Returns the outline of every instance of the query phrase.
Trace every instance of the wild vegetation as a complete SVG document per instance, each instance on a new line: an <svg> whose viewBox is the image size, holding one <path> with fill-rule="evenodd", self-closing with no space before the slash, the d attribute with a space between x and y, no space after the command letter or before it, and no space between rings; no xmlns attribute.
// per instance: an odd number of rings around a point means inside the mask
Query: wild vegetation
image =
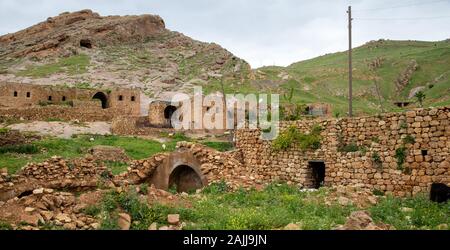
<svg viewBox="0 0 450 250"><path fill-rule="evenodd" d="M140 198L135 191L124 192L118 193L114 191L108 192L98 206L88 208L90 214L95 215L102 219L102 229L117 229L117 211L124 211L133 217L132 229L147 229L151 224L156 222L158 226L167 225L167 214L180 214L180 218L185 224L184 229L228 229L232 230L243 229L261 230L266 229L280 229L290 223L295 223L302 229L308 230L317 229L332 229L345 223L347 217L352 212L361 209L351 204L342 206L336 202L326 202L328 197L332 190L328 188L322 188L314 192L304 192L293 186L279 183L270 184L262 190L244 190L230 191L224 182L219 182L204 188L201 193L186 196L186 202L175 202L167 204L154 203L150 205ZM398 229L437 229L441 224L450 223L449 210L449 204L438 204L430 202L426 196L419 195L413 198L396 198L388 196L380 196L380 202L367 208L375 222L387 223Z"/></svg>
<svg viewBox="0 0 450 250"><path fill-rule="evenodd" d="M405 101L412 102L414 106L438 106L450 104L450 67L450 41L435 42L405 41L380 40L371 42L354 49L353 58L354 71L353 69L354 107L356 114L375 114L383 111L398 111L402 109L392 104L396 101ZM255 84L268 80L272 81L272 85L259 85L267 92L283 92L287 93L294 87L294 95L291 102L302 104L318 102L329 103L333 105L333 113L345 114L347 110L347 73L347 52L338 52L295 63L287 67L266 66L256 70L256 75L258 80ZM418 70L414 71L405 88L398 92L395 83L407 67L411 60L415 60L418 65ZM376 68L371 67L371 62L380 58L383 59ZM416 97L410 96L414 89L420 87L420 91L416 92ZM377 85L380 93L382 108L377 93ZM283 79L284 75L289 75L289 79Z"/></svg>
<svg viewBox="0 0 450 250"><path fill-rule="evenodd" d="M49 137L31 143L26 145L17 145L0 147L0 166L4 166L8 168L8 173L14 173L28 162L41 162L55 155L61 156L68 159L84 156L89 148L99 145L113 146L123 148L128 156L132 159L142 159L147 158L157 153L165 151L169 152L175 150L176 142L190 140L184 134L176 133L165 143L134 137L129 137L109 135L105 136L99 135L78 135L68 139ZM221 151L225 151L230 149L234 146L229 142L211 141L204 141L203 144ZM105 162L112 170L116 174L125 171L128 165L124 163L116 162Z"/></svg>

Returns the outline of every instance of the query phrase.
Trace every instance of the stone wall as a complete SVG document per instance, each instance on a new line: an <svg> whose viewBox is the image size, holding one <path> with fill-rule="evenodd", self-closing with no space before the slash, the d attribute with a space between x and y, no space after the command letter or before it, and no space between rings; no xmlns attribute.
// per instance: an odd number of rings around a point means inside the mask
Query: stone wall
<svg viewBox="0 0 450 250"><path fill-rule="evenodd" d="M404 196L427 191L432 183L441 183L450 184L450 107L419 109L402 113L394 113L384 114L380 116L334 119L307 120L281 123L280 128L281 132L294 124L301 132L308 133L314 125L320 125L323 129L321 133L322 139L320 148L316 150L308 150L302 151L297 144L286 150L277 152L273 150L271 141L264 141L260 139L260 131L245 129L236 131L236 145L242 152L245 164L252 167L252 172L261 176L265 182L277 180L282 180L294 183L304 187L313 187L315 179L313 169L319 164L325 164L325 172L324 185L328 186L341 185L358 185L400 196ZM396 153L400 147L405 149L404 163L399 166ZM346 145L351 145L359 150L355 152L346 152L339 149Z"/></svg>
<svg viewBox="0 0 450 250"><path fill-rule="evenodd" d="M55 120L70 121L77 120L82 122L105 121L111 121L116 114L120 114L120 112L115 112L111 109L92 108L88 109L82 106L74 107L58 105L52 105L48 106L21 108L14 108L0 109L0 121L10 119L20 120L37 121Z"/></svg>
<svg viewBox="0 0 450 250"><path fill-rule="evenodd" d="M11 108L17 109L41 106L49 104L56 104L54 105L67 104L74 105L82 107L86 110L92 109L93 101L100 103L100 108L120 111L121 115L140 116L140 91L135 89L125 89L119 88L104 90L106 89L86 89L72 88L60 86L51 86L11 83L0 83L0 109Z"/></svg>

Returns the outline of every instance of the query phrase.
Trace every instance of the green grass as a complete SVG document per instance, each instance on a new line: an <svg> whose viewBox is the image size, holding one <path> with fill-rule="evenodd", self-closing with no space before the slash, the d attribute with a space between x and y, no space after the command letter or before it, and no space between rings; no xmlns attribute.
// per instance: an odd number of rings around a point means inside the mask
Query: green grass
<svg viewBox="0 0 450 250"><path fill-rule="evenodd" d="M104 197L102 204L103 224L109 226L114 224L117 211L124 211L131 215L133 222L132 229L147 229L151 223L157 222L159 226L166 225L167 214L174 213L180 214L180 220L186 223L185 229L220 230L232 230L249 229L253 230L276 229L282 228L290 223L296 223L306 230L326 230L333 229L340 224L344 224L350 213L359 209L353 205L342 206L334 202L326 205L325 200L330 191L326 188L322 188L315 192L300 192L298 188L284 184L271 184L261 191L241 189L237 191L231 192L223 181L206 187L202 192L202 198L188 196L189 205L182 205L186 203L175 203L175 205L164 205L158 204L150 205L139 199L138 195L133 191L119 193L111 192ZM431 202L425 195L418 195L412 198L397 198L380 196L378 204L367 208L375 222L387 223L400 230L431 229L437 229L440 224L450 224L450 204L439 204ZM412 212L402 212L403 207L413 208ZM117 228L116 224L113 228Z"/></svg>
<svg viewBox="0 0 450 250"><path fill-rule="evenodd" d="M210 147L222 152L229 151L233 149L234 147L232 143L230 142L219 142L211 141L209 142L202 142L203 145Z"/></svg>
<svg viewBox="0 0 450 250"><path fill-rule="evenodd" d="M131 137L109 136L90 135L82 135L75 138L68 139L54 138L48 138L38 141L32 142L33 147L38 147L41 151L32 155L28 154L14 153L5 153L0 155L0 167L7 167L10 173L14 173L22 167L28 162L41 162L55 155L61 156L68 159L84 156L88 148L98 145L103 145L119 147L123 148L128 156L133 159L142 159L163 151L161 143L155 141L142 139ZM172 141L166 144L167 146L166 150L170 151L175 149L176 141ZM123 166L114 166L111 168L115 171L119 171ZM94 141L90 141L90 138L94 138Z"/></svg>
<svg viewBox="0 0 450 250"><path fill-rule="evenodd" d="M90 63L90 59L88 55L80 54L82 55L77 55L65 58L60 58L57 62L38 66L31 67L17 73L20 76L28 76L36 78L40 78L47 77L53 74L60 73L65 73L70 75L81 74L86 73L88 67Z"/></svg>
<svg viewBox="0 0 450 250"><path fill-rule="evenodd" d="M407 198L403 199L391 197L387 197L378 204L370 209L371 214L374 220L376 221L394 225L396 229L400 230L421 229L437 229L437 225L444 224L450 225L450 204L449 202L441 204L430 202L426 195L418 195L412 198ZM406 207L414 209L411 212L405 212L401 210Z"/></svg>
<svg viewBox="0 0 450 250"><path fill-rule="evenodd" d="M406 100L411 89L429 84L433 84L433 88L426 88L423 92L427 95L424 103L425 107L431 106L446 105L450 103L450 43L446 42L394 41L387 40L375 45L365 45L354 49L353 58L353 74L354 110L355 114L376 114L382 110L378 107L379 102L375 92L373 78L378 78L385 111L400 111L392 103L397 100ZM333 111L343 114L347 112L348 73L347 68L347 53L339 52L295 63L287 67L264 67L257 70L264 72L266 79L272 80L280 93L286 92L293 87L295 91L293 102L301 104L319 102L325 102L333 105ZM399 74L403 72L411 60L416 60L420 68L413 74L409 85L398 94L395 87L395 82ZM378 57L384 58L383 65L372 73L369 69L368 63ZM288 81L283 81L277 75L283 71L289 73L292 79ZM311 90L303 90L306 85ZM415 101L414 97L411 101Z"/></svg>
<svg viewBox="0 0 450 250"><path fill-rule="evenodd" d="M116 175L121 173L126 172L129 165L128 163L123 162L105 161L105 165L111 169L112 174Z"/></svg>
<svg viewBox="0 0 450 250"><path fill-rule="evenodd" d="M8 145L0 147L0 155L8 153L27 154L34 154L39 152L39 147L35 145L23 144L25 145Z"/></svg>
<svg viewBox="0 0 450 250"><path fill-rule="evenodd" d="M290 223L296 223L306 230L325 230L334 229L337 225L345 223L347 217L352 211L361 210L352 205L342 206L334 202L326 205L325 200L330 191L326 188L322 188L315 192L300 192L298 188L284 184L271 184L261 191L241 189L232 193L224 182L219 182L206 187L202 192L202 198L191 196L187 198L190 203L175 203L171 205L149 204L139 198L138 194L131 189L127 192L119 193L112 191L105 196L101 204L102 211L94 210L97 214L102 215L104 228L116 229L117 211L123 211L129 214L133 219L132 229L147 229L151 223L157 222L159 226L166 225L167 214L178 213L182 222L186 223L185 229L220 230L243 230L277 229L282 228ZM432 202L424 195L419 195L413 198L398 198L381 196L379 203L371 207L367 208L375 221L389 224L398 229L412 230L417 229L436 229L438 225L450 223L449 213L450 209L450 204L437 204ZM412 212L402 212L403 207L413 208Z"/></svg>

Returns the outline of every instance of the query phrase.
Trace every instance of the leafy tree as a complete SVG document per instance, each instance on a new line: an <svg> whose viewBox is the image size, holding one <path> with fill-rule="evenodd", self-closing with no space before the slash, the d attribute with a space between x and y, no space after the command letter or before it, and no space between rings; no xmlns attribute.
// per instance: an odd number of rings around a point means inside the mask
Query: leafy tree
<svg viewBox="0 0 450 250"><path fill-rule="evenodd" d="M426 95L422 92L424 91L418 91L414 96L417 100L419 102L419 106L422 107L423 107L423 102L426 97Z"/></svg>

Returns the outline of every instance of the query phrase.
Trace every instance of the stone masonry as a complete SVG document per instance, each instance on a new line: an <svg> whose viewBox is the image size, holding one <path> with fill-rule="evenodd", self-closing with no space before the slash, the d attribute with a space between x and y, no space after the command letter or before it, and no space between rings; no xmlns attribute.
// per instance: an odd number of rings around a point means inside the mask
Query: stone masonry
<svg viewBox="0 0 450 250"><path fill-rule="evenodd" d="M357 185L368 188L399 196L406 196L428 191L432 183L439 183L450 184L450 106L441 108L417 109L402 113L389 113L378 116L335 119L303 120L292 122L281 122L280 127L280 132L293 125L297 127L300 131L308 133L314 125L320 125L323 129L321 133L321 145L319 149L302 151L296 144L284 151L277 152L272 149L271 141L264 141L260 139L260 131L245 129L236 131L236 147L242 151L245 165L252 166L252 172L262 177L265 182L281 180L307 187L312 187L314 166L318 161L325 165L324 186ZM340 146L353 144L359 149L355 152L347 152L339 150ZM404 148L404 163L399 166L397 152Z"/></svg>

